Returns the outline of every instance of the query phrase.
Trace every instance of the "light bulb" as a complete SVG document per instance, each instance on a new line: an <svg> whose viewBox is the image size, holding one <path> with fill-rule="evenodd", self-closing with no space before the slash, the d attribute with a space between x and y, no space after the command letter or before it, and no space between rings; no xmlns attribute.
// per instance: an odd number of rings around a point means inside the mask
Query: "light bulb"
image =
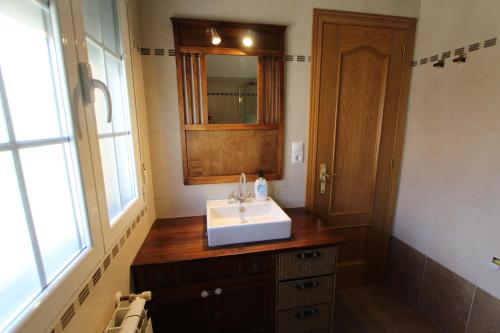
<svg viewBox="0 0 500 333"><path fill-rule="evenodd" d="M221 43L221 38L218 36L213 36L212 39L212 43L213 45L217 45Z"/></svg>
<svg viewBox="0 0 500 333"><path fill-rule="evenodd" d="M216 30L215 28L211 28L210 27L209 32L211 36L211 43L214 45L218 45L220 44L222 39L221 38L219 34Z"/></svg>
<svg viewBox="0 0 500 333"><path fill-rule="evenodd" d="M247 47L251 47L253 44L253 39L249 36L245 36L242 41L243 45Z"/></svg>

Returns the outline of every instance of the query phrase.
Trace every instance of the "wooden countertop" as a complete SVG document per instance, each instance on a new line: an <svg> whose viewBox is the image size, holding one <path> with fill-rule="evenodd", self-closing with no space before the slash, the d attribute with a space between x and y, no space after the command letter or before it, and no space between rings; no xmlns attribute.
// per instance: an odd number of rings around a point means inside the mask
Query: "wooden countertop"
<svg viewBox="0 0 500 333"><path fill-rule="evenodd" d="M137 266L203 259L262 252L270 252L288 249L297 249L313 247L334 245L344 242L343 238L335 232L333 228L324 224L315 216L309 213L303 208L284 209L292 220L291 239L218 247L209 249L207 239L204 233L204 216L189 217L181 218L160 219L155 222L132 263L132 267Z"/></svg>

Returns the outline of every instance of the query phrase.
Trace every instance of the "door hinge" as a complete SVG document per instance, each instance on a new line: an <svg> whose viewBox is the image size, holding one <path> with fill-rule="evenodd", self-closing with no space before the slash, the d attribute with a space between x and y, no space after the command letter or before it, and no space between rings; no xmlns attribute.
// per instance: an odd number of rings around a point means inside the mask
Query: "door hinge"
<svg viewBox="0 0 500 333"><path fill-rule="evenodd" d="M392 160L391 158L389 162L389 167L392 168L393 168L394 162L393 158Z"/></svg>
<svg viewBox="0 0 500 333"><path fill-rule="evenodd" d="M406 53L406 44L404 44L403 47L403 53L402 51L403 57Z"/></svg>

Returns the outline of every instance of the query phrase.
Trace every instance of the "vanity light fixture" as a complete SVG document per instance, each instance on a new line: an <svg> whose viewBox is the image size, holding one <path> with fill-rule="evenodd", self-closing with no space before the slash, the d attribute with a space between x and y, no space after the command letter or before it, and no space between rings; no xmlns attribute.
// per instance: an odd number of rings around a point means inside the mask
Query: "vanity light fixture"
<svg viewBox="0 0 500 333"><path fill-rule="evenodd" d="M216 29L212 27L213 28L209 28L209 32L211 36L211 43L214 45L218 45L220 44L222 40L219 34Z"/></svg>
<svg viewBox="0 0 500 333"><path fill-rule="evenodd" d="M460 54L459 53L458 57L454 58L453 61L455 63L465 63L467 58L466 54L464 53Z"/></svg>
<svg viewBox="0 0 500 333"><path fill-rule="evenodd" d="M438 69L443 68L445 64L444 59L442 59L438 61L434 64L433 63L433 67L438 68Z"/></svg>
<svg viewBox="0 0 500 333"><path fill-rule="evenodd" d="M243 37L242 42L245 47L252 47L253 45L253 39L254 33L251 31L250 31Z"/></svg>

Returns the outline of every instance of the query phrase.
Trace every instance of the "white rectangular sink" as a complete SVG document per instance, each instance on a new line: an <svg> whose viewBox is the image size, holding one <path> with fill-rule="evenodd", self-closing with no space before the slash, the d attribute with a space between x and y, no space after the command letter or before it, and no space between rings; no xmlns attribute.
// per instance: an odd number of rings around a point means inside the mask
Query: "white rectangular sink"
<svg viewBox="0 0 500 333"><path fill-rule="evenodd" d="M254 201L243 203L229 203L228 200L211 200L207 201L207 225L208 243L210 247L234 244L290 238L291 232L291 218L270 198L265 201Z"/></svg>

